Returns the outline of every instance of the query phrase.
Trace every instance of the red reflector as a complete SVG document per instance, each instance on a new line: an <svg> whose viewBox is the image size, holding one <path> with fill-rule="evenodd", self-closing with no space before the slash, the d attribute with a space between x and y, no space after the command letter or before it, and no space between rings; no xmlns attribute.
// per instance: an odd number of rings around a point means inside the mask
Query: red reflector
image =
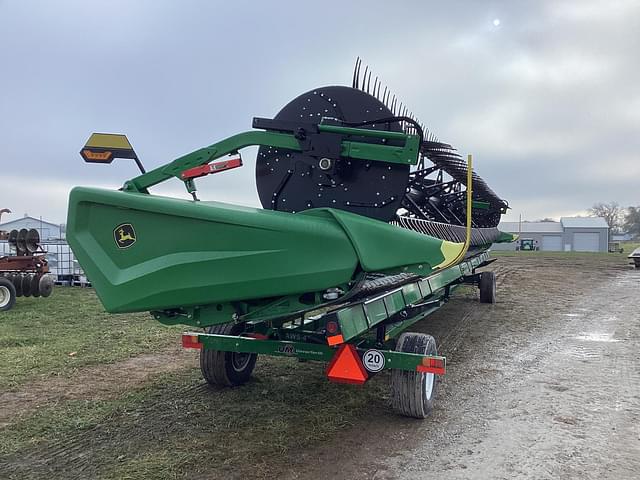
<svg viewBox="0 0 640 480"><path fill-rule="evenodd" d="M327 339L328 345L332 346L344 343L344 340L343 335L340 334L336 335L327 337Z"/></svg>
<svg viewBox="0 0 640 480"><path fill-rule="evenodd" d="M326 330L328 334L333 335L337 333L338 329L338 323L334 321L328 321L326 325Z"/></svg>
<svg viewBox="0 0 640 480"><path fill-rule="evenodd" d="M356 349L352 344L343 344L338 349L334 355L327 369L327 376L330 381L338 383L364 384L368 378L368 374L364 368Z"/></svg>
<svg viewBox="0 0 640 480"><path fill-rule="evenodd" d="M431 373L441 375L445 375L446 361L444 357L425 357L422 361L422 365L418 365L416 368L417 371L425 373Z"/></svg>
<svg viewBox="0 0 640 480"><path fill-rule="evenodd" d="M182 344L183 348L201 349L203 348L203 344L198 341L198 335L187 334L183 334L182 337Z"/></svg>
<svg viewBox="0 0 640 480"><path fill-rule="evenodd" d="M217 162L200 166L185 170L181 174L181 178L184 180L196 178L230 169L236 168L242 166L242 162L241 158L233 158L233 159Z"/></svg>

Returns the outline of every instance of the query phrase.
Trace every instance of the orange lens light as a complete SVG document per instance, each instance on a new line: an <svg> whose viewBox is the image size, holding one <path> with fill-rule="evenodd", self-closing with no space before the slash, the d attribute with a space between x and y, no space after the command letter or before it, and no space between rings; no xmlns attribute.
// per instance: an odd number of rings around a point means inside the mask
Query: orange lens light
<svg viewBox="0 0 640 480"><path fill-rule="evenodd" d="M83 149L83 154L86 159L94 161L107 161L111 159L112 153L111 151L106 151L100 152L92 151L87 149Z"/></svg>
<svg viewBox="0 0 640 480"><path fill-rule="evenodd" d="M327 337L327 341L328 345L332 346L337 345L344 343L344 339L342 334L341 334L336 335Z"/></svg>

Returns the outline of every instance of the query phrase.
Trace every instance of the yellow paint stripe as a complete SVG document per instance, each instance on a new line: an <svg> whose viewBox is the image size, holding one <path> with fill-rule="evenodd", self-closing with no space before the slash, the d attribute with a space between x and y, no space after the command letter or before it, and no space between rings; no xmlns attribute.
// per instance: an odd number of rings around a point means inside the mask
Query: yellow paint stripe
<svg viewBox="0 0 640 480"><path fill-rule="evenodd" d="M442 241L441 252L444 258L443 262L435 266L435 268L441 268L445 266L452 265L455 261L465 250L465 244L446 241Z"/></svg>
<svg viewBox="0 0 640 480"><path fill-rule="evenodd" d="M133 150L133 149L126 136L121 134L115 134L93 133L88 140L85 147L112 148L117 149Z"/></svg>
<svg viewBox="0 0 640 480"><path fill-rule="evenodd" d="M471 239L472 217L472 155L467 155L467 174L466 197L466 239L464 243L456 243L444 241L441 247L441 251L446 259L442 263L436 266L436 268L446 268L455 264L461 261L469 248ZM451 245L446 245L448 243Z"/></svg>

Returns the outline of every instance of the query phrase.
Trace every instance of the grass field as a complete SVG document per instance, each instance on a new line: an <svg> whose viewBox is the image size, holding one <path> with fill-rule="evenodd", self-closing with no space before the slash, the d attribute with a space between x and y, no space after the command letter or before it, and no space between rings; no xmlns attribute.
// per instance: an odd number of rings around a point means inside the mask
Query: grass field
<svg viewBox="0 0 640 480"><path fill-rule="evenodd" d="M632 242L628 241L630 242L621 242L621 247L624 249L623 254L629 255L627 254L629 254L633 251L638 248L640 248L640 242Z"/></svg>
<svg viewBox="0 0 640 480"><path fill-rule="evenodd" d="M179 328L168 328L151 320L149 314L110 315L105 312L92 289L56 287L50 299L20 297L10 312L0 312L0 389L11 388L38 377L68 376L81 367L109 363L147 352L153 352L175 343Z"/></svg>
<svg viewBox="0 0 640 480"><path fill-rule="evenodd" d="M178 349L181 327L166 327L152 320L148 314L112 315L104 313L92 289L59 287L49 299L19 298L14 309L0 315L0 429L0 478L71 478L148 479L185 478L198 472L210 472L214 464L216 475L267 478L279 455L326 438L363 415L387 409L387 375L365 389L346 388L326 382L322 366L315 362L301 363L291 359L260 357L256 368L257 378L240 389L212 389L202 381L195 352ZM149 373L138 381L131 382L133 371L148 367ZM180 368L167 371L157 360L174 363ZM91 453L77 455L89 446ZM245 466L248 455L253 459L250 466ZM149 368L148 358L155 361ZM265 465L256 470L256 463Z"/></svg>

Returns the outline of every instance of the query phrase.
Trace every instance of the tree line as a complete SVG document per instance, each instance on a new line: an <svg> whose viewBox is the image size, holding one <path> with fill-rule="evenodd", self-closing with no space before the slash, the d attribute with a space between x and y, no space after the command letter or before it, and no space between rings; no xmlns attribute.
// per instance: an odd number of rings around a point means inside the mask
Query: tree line
<svg viewBox="0 0 640 480"><path fill-rule="evenodd" d="M600 202L593 205L588 211L590 216L601 217L605 219L612 232L619 233L628 233L635 237L640 236L640 206L621 207L617 202L604 203Z"/></svg>

